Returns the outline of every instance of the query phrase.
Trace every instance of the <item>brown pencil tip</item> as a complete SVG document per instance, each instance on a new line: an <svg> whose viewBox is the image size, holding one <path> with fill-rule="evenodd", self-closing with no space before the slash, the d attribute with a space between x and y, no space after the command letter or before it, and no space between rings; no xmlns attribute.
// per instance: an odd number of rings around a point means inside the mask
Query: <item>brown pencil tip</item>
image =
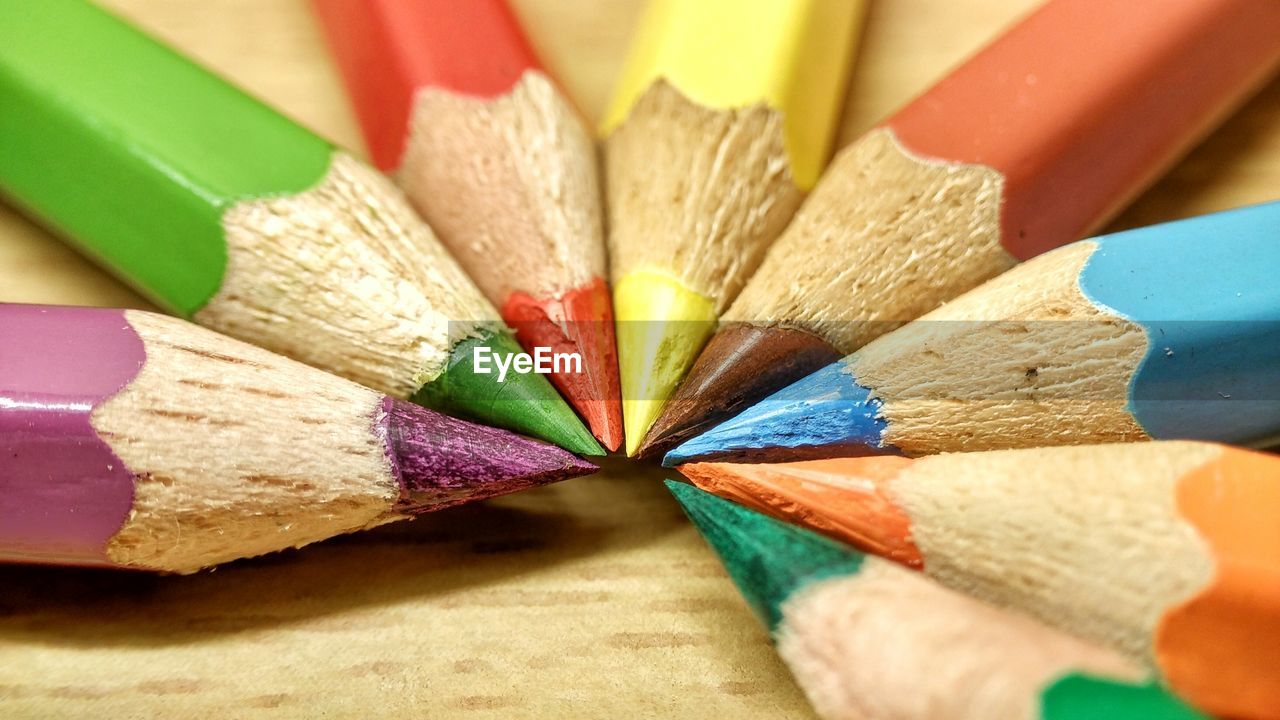
<svg viewBox="0 0 1280 720"><path fill-rule="evenodd" d="M593 435L610 451L616 451L624 439L613 312L609 289L602 278L594 278L591 282L555 297L537 298L518 292L510 294L502 309L504 320L512 326L521 345L528 350L539 347L547 348L550 353L576 354L581 364L550 375L551 381L586 422Z"/></svg>
<svg viewBox="0 0 1280 720"><path fill-rule="evenodd" d="M725 327L715 334L646 436L638 452L640 458L658 457L687 440L702 433L785 386L839 359L841 355L838 350L816 335L806 331L780 327L768 327L740 324Z"/></svg>

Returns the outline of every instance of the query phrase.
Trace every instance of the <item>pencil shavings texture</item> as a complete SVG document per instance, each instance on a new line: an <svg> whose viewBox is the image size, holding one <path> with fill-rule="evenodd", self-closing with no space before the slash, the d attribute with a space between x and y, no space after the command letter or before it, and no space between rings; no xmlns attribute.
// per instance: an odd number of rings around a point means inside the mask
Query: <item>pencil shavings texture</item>
<svg viewBox="0 0 1280 720"><path fill-rule="evenodd" d="M940 162L910 154L887 129L877 129L840 153L787 230L772 247L754 278L725 314L723 320L763 324L778 324L814 332L846 354L944 302L1013 266L1015 260L1000 245L1000 207L1004 180L998 172L985 166Z"/></svg>
<svg viewBox="0 0 1280 720"><path fill-rule="evenodd" d="M238 204L223 215L229 255L226 277L216 296L194 316L203 325L330 371L396 397L405 398L441 373L454 343L486 326L499 324L497 314L388 179L354 159L338 151L326 176L315 188L293 196L249 199Z"/></svg>
<svg viewBox="0 0 1280 720"><path fill-rule="evenodd" d="M416 96L408 131L410 140L396 176L404 191L492 302L501 303L515 290L539 297L556 296L604 274L605 263L600 212L600 193L593 142L577 114L546 75L529 69L509 93L490 100L435 87L422 88Z"/></svg>
<svg viewBox="0 0 1280 720"><path fill-rule="evenodd" d="M328 374L307 371L308 385L294 388L276 381L297 372L292 361L242 343L213 342L223 339L171 318L132 311L126 317L147 339L148 360L128 387L98 408L91 417L94 426L136 476L132 514L106 548L109 559L123 566L190 572L210 565L314 542L392 519L387 512L399 494L385 450L370 431L380 401L376 393ZM224 449L254 447L254 461L250 470L239 455ZM370 487L385 487L382 496L370 492ZM173 394L175 383L184 390Z"/></svg>
<svg viewBox="0 0 1280 720"><path fill-rule="evenodd" d="M1078 283L1079 272L1096 246L1089 241L1034 259L985 285L982 293L960 298L852 355L847 370L886 401L882 411L888 423L882 440L909 455L1033 446L1134 441L1149 439L1127 410L1129 370L1144 356L1148 339L1140 325L1097 308L1083 296ZM956 427L970 428L970 432L954 433Z"/></svg>
<svg viewBox="0 0 1280 720"><path fill-rule="evenodd" d="M782 114L763 105L731 110L710 109L694 103L669 84L659 80L637 101L626 121L607 138L605 145L612 272L615 283L631 272L648 269L672 274L689 288L713 301L717 313L724 310L756 269L769 243L781 232L804 196L794 183L784 145Z"/></svg>

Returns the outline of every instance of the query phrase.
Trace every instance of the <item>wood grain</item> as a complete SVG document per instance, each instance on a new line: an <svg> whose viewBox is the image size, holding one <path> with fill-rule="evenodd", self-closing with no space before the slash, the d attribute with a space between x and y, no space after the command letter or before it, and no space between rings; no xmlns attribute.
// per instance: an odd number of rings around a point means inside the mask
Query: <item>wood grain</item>
<svg viewBox="0 0 1280 720"><path fill-rule="evenodd" d="M0 717L21 719L94 715L105 717L549 717L807 717L805 702L717 563L657 481L662 471L618 461L600 475L191 577L165 577L37 568L0 568ZM352 115L304 0L108 0L110 5L332 139L362 153ZM851 141L1033 4L1034 0L884 0L872 3L841 136ZM1274 83L1115 223L1127 227L1271 199L1280 183L1280 83ZM589 116L600 117L642 0L515 0L544 61ZM5 206L0 206L0 301L56 302L146 308L146 303Z"/></svg>

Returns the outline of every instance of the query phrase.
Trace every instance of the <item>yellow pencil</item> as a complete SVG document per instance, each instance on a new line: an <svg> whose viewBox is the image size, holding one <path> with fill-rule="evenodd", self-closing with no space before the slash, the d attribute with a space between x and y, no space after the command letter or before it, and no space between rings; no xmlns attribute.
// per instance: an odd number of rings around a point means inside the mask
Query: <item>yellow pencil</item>
<svg viewBox="0 0 1280 720"><path fill-rule="evenodd" d="M863 4L862 0L650 0L603 127L611 256L627 451L633 456L666 400L714 329L719 316L750 276L828 160Z"/></svg>

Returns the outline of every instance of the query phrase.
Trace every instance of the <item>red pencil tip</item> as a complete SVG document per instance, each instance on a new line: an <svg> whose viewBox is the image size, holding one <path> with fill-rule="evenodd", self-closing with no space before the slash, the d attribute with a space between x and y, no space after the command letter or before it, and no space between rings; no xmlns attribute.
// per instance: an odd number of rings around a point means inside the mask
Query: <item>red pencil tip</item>
<svg viewBox="0 0 1280 720"><path fill-rule="evenodd" d="M623 439L623 430L612 305L608 288L602 278L594 278L590 283L570 290L557 297L536 298L521 292L511 293L502 309L503 318L515 330L517 338L526 349L545 348L553 354L575 354L581 359L578 365L566 360L563 372L554 372L549 376L552 382L584 419L597 439L610 451L617 450Z"/></svg>

